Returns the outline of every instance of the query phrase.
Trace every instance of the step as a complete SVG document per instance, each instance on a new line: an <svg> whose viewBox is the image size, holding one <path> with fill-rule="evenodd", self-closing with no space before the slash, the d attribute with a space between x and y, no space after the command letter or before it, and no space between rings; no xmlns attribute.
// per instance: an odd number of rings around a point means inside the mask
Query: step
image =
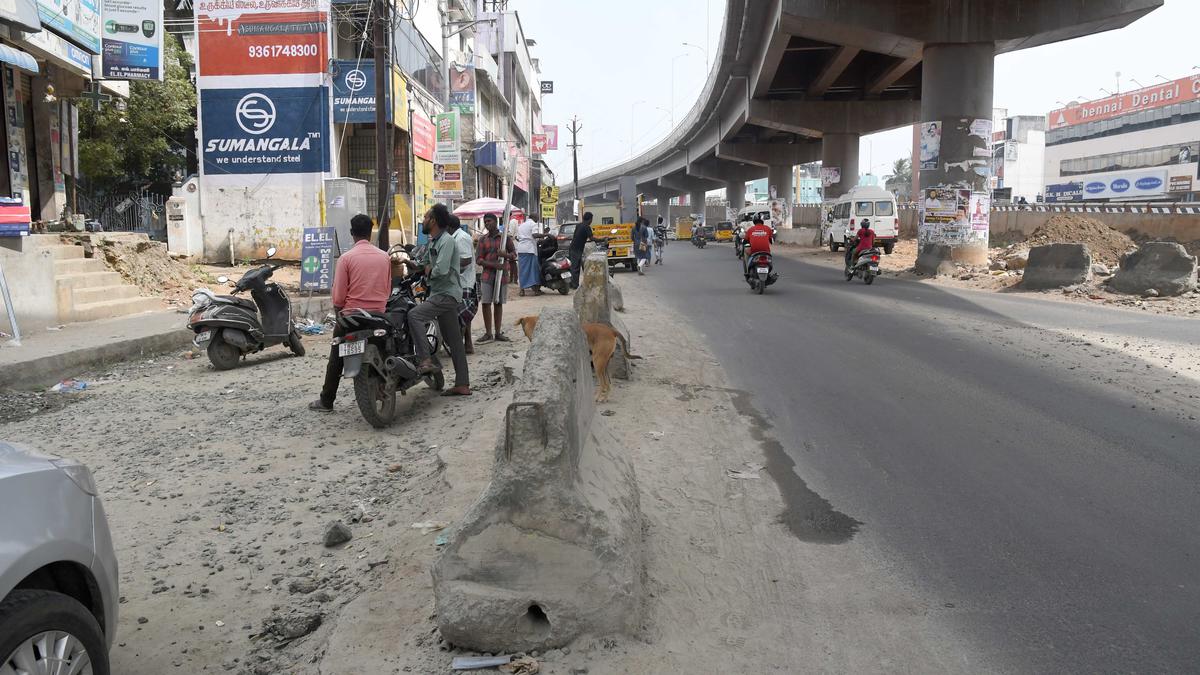
<svg viewBox="0 0 1200 675"><path fill-rule="evenodd" d="M108 268L103 261L96 259L80 258L78 259L55 259L54 264L56 277L78 274L108 271Z"/></svg>
<svg viewBox="0 0 1200 675"><path fill-rule="evenodd" d="M91 288L115 286L124 284L123 279L119 273L110 271L98 271L60 275L55 276L55 280L59 291L70 291L81 288Z"/></svg>
<svg viewBox="0 0 1200 675"><path fill-rule="evenodd" d="M74 306L67 319L70 322L92 321L160 310L164 307L162 298L154 297L135 297L82 304Z"/></svg>
<svg viewBox="0 0 1200 675"><path fill-rule="evenodd" d="M139 297L141 291L135 286L123 284L119 285L74 288L72 292L72 305L76 306L108 300L115 300Z"/></svg>
<svg viewBox="0 0 1200 675"><path fill-rule="evenodd" d="M44 246L40 249L50 251L55 260L69 260L83 259L85 256L84 248L80 246L65 244L59 244L57 245Z"/></svg>

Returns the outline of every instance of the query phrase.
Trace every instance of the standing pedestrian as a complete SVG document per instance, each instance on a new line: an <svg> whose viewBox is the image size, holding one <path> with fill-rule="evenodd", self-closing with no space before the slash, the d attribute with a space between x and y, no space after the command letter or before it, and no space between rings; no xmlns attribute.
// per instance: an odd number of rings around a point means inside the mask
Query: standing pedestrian
<svg viewBox="0 0 1200 675"><path fill-rule="evenodd" d="M496 216L488 213L484 218L485 233L477 243L476 258L483 271L479 287L485 328L485 333L477 342L481 344L493 341L508 342L509 338L503 334L503 305L506 301L506 291L507 271L516 257L516 250L511 238L501 237Z"/></svg>
<svg viewBox="0 0 1200 675"><path fill-rule="evenodd" d="M543 294L540 288L541 282L541 272L537 252L538 224L530 217L516 227L516 248L518 259L520 293L521 297L526 294L526 290L530 290L535 297Z"/></svg>
<svg viewBox="0 0 1200 675"><path fill-rule="evenodd" d="M591 225L594 215L590 212L585 212L582 221L576 225L569 248L569 255L572 276L570 284L572 289L578 289L581 277L582 258L585 246L588 241L595 241Z"/></svg>
<svg viewBox="0 0 1200 675"><path fill-rule="evenodd" d="M427 323L436 320L443 338L450 352L455 372L455 386L443 392L443 396L471 396L467 361L460 327L459 310L462 293L462 279L456 240L449 232L451 216L445 204L436 204L426 215L425 221L431 241L427 254L426 274L429 286L429 298L409 311L407 319L410 334L413 338L419 373L430 374L441 370L432 360L429 344L425 337Z"/></svg>
<svg viewBox="0 0 1200 675"><path fill-rule="evenodd" d="M373 224L371 218L364 214L358 214L351 219L350 232L355 243L350 250L342 254L335 269L332 297L335 312L339 317L342 313L361 309L373 312L384 312L391 289L392 267L389 255L369 242ZM332 345L330 351L324 382L319 399L309 404L309 409L328 412L332 410L343 368L343 362L337 345ZM333 337L341 337L345 333L340 321L334 326Z"/></svg>
<svg viewBox="0 0 1200 675"><path fill-rule="evenodd" d="M638 274L643 276L645 267L650 263L652 254L652 237L648 223L648 220L638 217L634 225L633 238Z"/></svg>
<svg viewBox="0 0 1200 675"><path fill-rule="evenodd" d="M461 283L463 290L463 307L460 313L465 354L474 354L471 330L471 324L478 307L478 301L476 295L476 269L473 238L467 228L462 227L459 217L451 214L449 232L455 237L456 249L460 261Z"/></svg>

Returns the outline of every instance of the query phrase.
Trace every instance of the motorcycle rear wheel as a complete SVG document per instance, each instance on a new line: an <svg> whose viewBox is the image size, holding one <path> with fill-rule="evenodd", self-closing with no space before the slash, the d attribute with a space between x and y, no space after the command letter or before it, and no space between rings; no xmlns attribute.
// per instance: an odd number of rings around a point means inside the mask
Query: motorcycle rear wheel
<svg viewBox="0 0 1200 675"><path fill-rule="evenodd" d="M869 272L867 272L864 277L864 282L866 285L870 285L874 282L875 275Z"/></svg>
<svg viewBox="0 0 1200 675"><path fill-rule="evenodd" d="M292 331L288 336L287 345L294 355L302 358L305 354L305 348L299 335L296 331Z"/></svg>
<svg viewBox="0 0 1200 675"><path fill-rule="evenodd" d="M851 271L847 271L849 272L845 272L845 280L848 282L852 280L855 274Z"/></svg>
<svg viewBox="0 0 1200 675"><path fill-rule="evenodd" d="M761 296L765 291L766 283L760 279L756 284L756 292Z"/></svg>
<svg viewBox="0 0 1200 675"><path fill-rule="evenodd" d="M365 365L354 378L354 389L356 402L365 420L375 428L386 428L393 422L396 414L397 402L395 390L387 386L386 380L372 368Z"/></svg>
<svg viewBox="0 0 1200 675"><path fill-rule="evenodd" d="M560 282L557 286L557 291L562 295L567 295L569 291L569 285L565 282Z"/></svg>
<svg viewBox="0 0 1200 675"><path fill-rule="evenodd" d="M235 368L239 365L241 357L240 350L235 346L227 342L218 335L213 337L207 348L207 354L212 364L216 370L229 370Z"/></svg>

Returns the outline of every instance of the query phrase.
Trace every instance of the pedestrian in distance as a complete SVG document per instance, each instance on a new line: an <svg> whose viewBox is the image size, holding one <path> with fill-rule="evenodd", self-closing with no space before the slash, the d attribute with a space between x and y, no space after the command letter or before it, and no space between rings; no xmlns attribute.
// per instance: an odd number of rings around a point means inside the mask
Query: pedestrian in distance
<svg viewBox="0 0 1200 675"><path fill-rule="evenodd" d="M456 248L460 262L461 282L463 289L463 305L460 311L460 322L462 326L465 354L474 354L472 341L471 324L478 307L476 279L477 272L474 256L474 244L473 239L469 231L461 226L461 222L458 216L451 214L449 231L455 238Z"/></svg>
<svg viewBox="0 0 1200 675"><path fill-rule="evenodd" d="M538 224L530 217L516 227L516 249L518 257L518 276L521 296L525 296L528 290L535 296L539 296L543 294L541 290L541 273L537 251L537 239L544 235L539 234Z"/></svg>
<svg viewBox="0 0 1200 675"><path fill-rule="evenodd" d="M489 214L484 217L485 233L476 244L476 259L483 270L480 285L480 296L485 328L485 333L478 341L479 345L494 341L508 342L509 338L503 334L503 306L506 301L506 292L507 270L516 259L516 250L511 238L503 237L499 231L496 215Z"/></svg>
<svg viewBox="0 0 1200 675"><path fill-rule="evenodd" d="M351 219L350 230L354 243L350 250L342 254L335 269L332 296L335 313L339 317L344 313L361 309L371 312L384 312L391 291L392 267L390 256L370 242L373 224L370 217L364 214L358 214ZM309 409L326 412L332 411L343 369L343 361L337 345L332 345L330 351L324 382L319 399L309 404ZM343 337L344 331L339 320L334 326L333 337Z"/></svg>
<svg viewBox="0 0 1200 675"><path fill-rule="evenodd" d="M460 324L460 304L463 295L461 265L455 238L450 232L451 215L445 204L437 204L426 214L425 223L430 239L427 256L426 275L429 288L429 298L409 311L407 321L415 348L419 374L423 375L437 372L441 369L433 363L429 344L425 337L427 324L437 321L442 337L450 352L455 374L455 386L443 392L443 396L471 396L468 368Z"/></svg>
<svg viewBox="0 0 1200 675"><path fill-rule="evenodd" d="M575 228L569 248L569 257L572 275L570 285L571 289L578 289L580 281L584 249L587 242L595 240L592 229L593 213L585 212L582 221Z"/></svg>
<svg viewBox="0 0 1200 675"><path fill-rule="evenodd" d="M663 264L663 260L664 250L667 244L667 234L666 225L662 216L658 216L656 225L654 228L654 241L655 263L659 265Z"/></svg>
<svg viewBox="0 0 1200 675"><path fill-rule="evenodd" d="M643 276L645 267L651 262L653 245L652 242L652 234L649 225L649 221L638 216L634 225L633 237L638 274Z"/></svg>

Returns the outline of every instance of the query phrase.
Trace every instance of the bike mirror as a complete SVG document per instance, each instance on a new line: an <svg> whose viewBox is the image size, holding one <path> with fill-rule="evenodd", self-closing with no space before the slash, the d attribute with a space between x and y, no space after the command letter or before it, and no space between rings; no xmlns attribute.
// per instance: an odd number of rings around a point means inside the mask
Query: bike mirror
<svg viewBox="0 0 1200 675"><path fill-rule="evenodd" d="M229 282L229 278L226 276L223 275L216 278L219 284L225 284Z"/></svg>
<svg viewBox="0 0 1200 675"><path fill-rule="evenodd" d="M271 247L267 249L266 254L267 258L271 258L275 256L277 250L275 247Z"/></svg>

